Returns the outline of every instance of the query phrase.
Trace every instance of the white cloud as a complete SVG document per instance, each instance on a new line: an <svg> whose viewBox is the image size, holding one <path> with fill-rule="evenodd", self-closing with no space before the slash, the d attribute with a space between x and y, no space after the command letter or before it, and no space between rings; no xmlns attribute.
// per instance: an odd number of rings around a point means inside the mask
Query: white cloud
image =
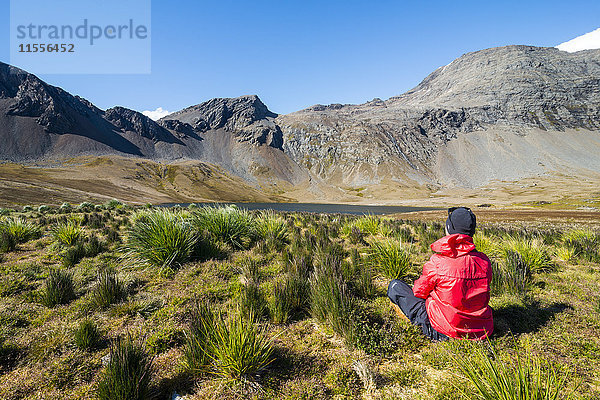
<svg viewBox="0 0 600 400"><path fill-rule="evenodd" d="M158 109L152 111L148 110L142 111L142 114L154 120L157 120L171 113L170 111L165 110L161 107L156 108Z"/></svg>
<svg viewBox="0 0 600 400"><path fill-rule="evenodd" d="M570 52L574 52L584 50L592 49L596 49L600 48L600 27L598 29L575 38L566 42L560 44L555 47L560 50Z"/></svg>

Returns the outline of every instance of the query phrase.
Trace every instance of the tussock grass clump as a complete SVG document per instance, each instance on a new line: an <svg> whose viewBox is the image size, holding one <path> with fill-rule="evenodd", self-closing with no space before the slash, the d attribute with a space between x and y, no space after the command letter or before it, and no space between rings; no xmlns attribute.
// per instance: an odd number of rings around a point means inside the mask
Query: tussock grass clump
<svg viewBox="0 0 600 400"><path fill-rule="evenodd" d="M89 237L78 241L72 246L63 249L59 254L62 261L62 265L65 267L71 267L75 265L85 257L93 257L106 250L105 244L94 234Z"/></svg>
<svg viewBox="0 0 600 400"><path fill-rule="evenodd" d="M98 274L96 286L93 288L91 299L93 304L98 308L105 309L111 305L122 301L128 296L124 286L112 269L105 269Z"/></svg>
<svg viewBox="0 0 600 400"><path fill-rule="evenodd" d="M72 267L77 264L80 260L86 256L86 249L82 243L78 243L75 245L67 248L63 250L60 254L61 261L63 266L67 268Z"/></svg>
<svg viewBox="0 0 600 400"><path fill-rule="evenodd" d="M83 212L88 213L94 211L95 207L94 204L93 204L89 202L81 202L77 207L77 211L79 212Z"/></svg>
<svg viewBox="0 0 600 400"><path fill-rule="evenodd" d="M88 257L93 257L105 251L106 247L105 243L98 238L95 234L91 234L87 240L84 245L85 255Z"/></svg>
<svg viewBox="0 0 600 400"><path fill-rule="evenodd" d="M476 247L476 250L485 254L489 257L492 258L498 257L502 255L500 244L501 240L494 236L489 236L482 232L477 232L473 237L473 241Z"/></svg>
<svg viewBox="0 0 600 400"><path fill-rule="evenodd" d="M109 210L113 210L121 208L125 205L120 201L116 199L112 199L104 204L104 208Z"/></svg>
<svg viewBox="0 0 600 400"><path fill-rule="evenodd" d="M272 249L279 250L288 243L288 230L286 221L282 218L278 216L272 211L268 211L262 213L255 223L255 230L259 238L266 241L267 245Z"/></svg>
<svg viewBox="0 0 600 400"><path fill-rule="evenodd" d="M494 399L517 400L527 399L544 400L554 400L564 393L566 383L565 379L558 376L552 365L520 347L516 348L515 356L510 357L499 354L491 342L479 343L475 342L463 341L459 343L466 352L455 353L451 352L450 356L463 380L471 384L466 388L461 385L457 387L468 399Z"/></svg>
<svg viewBox="0 0 600 400"><path fill-rule="evenodd" d="M220 317L216 318L215 331L216 335L210 343L211 355L213 362L214 374L226 379L243 379L261 371L273 361L273 350L271 340L267 338L265 327L259 327L252 322L254 318L244 318L241 313L237 312L225 320Z"/></svg>
<svg viewBox="0 0 600 400"><path fill-rule="evenodd" d="M430 245L437 240L444 236L445 236L444 226L439 223L435 222L433 223L417 223L415 227L416 232L419 240L419 244L420 248L423 252L430 252Z"/></svg>
<svg viewBox="0 0 600 400"><path fill-rule="evenodd" d="M410 228L406 226L402 227L400 227L394 230L392 236L396 238L402 242L403 243L410 243L414 242L414 239L413 234Z"/></svg>
<svg viewBox="0 0 600 400"><path fill-rule="evenodd" d="M100 340L101 334L96 324L92 320L88 319L83 319L79 324L73 333L74 342L78 348L84 350L88 350L92 349L97 346Z"/></svg>
<svg viewBox="0 0 600 400"><path fill-rule="evenodd" d="M299 277L304 280L307 280L313 268L313 261L311 255L301 247L291 247L289 251L284 251L282 254L282 261L285 272Z"/></svg>
<svg viewBox="0 0 600 400"><path fill-rule="evenodd" d="M261 269L261 261L247 256L239 260L239 266L240 278L242 285L239 297L239 303L240 309L245 317L252 316L261 319L267 315L268 309L267 302L263 291L260 286L262 276Z"/></svg>
<svg viewBox="0 0 600 400"><path fill-rule="evenodd" d="M130 336L125 339L117 339L110 348L109 361L97 388L97 395L100 400L121 400L125 399L138 400L148 399L149 387L153 369L153 359L142 346L134 341Z"/></svg>
<svg viewBox="0 0 600 400"><path fill-rule="evenodd" d="M548 247L539 240L531 239L521 239L510 237L502 242L502 252L505 259L510 253L518 253L528 268L528 273L538 273L551 271L555 269L555 265L550 257Z"/></svg>
<svg viewBox="0 0 600 400"><path fill-rule="evenodd" d="M183 365L185 369L193 375L198 376L209 372L212 358L208 355L210 350L208 346L214 333L215 321L215 316L207 303L198 301L191 313L191 319L188 330L184 332L186 339L183 348Z"/></svg>
<svg viewBox="0 0 600 400"><path fill-rule="evenodd" d="M156 267L160 268L161 272L169 274L173 272L176 267L190 259L199 238L197 233L189 221L181 214L163 209L140 212L133 217L134 222L127 235L127 240L123 247L126 258L139 265Z"/></svg>
<svg viewBox="0 0 600 400"><path fill-rule="evenodd" d="M259 260L249 257L244 257L239 260L238 265L238 270L240 274L240 278L242 283L246 285L249 284L256 284L260 283L261 279L261 263Z"/></svg>
<svg viewBox="0 0 600 400"><path fill-rule="evenodd" d="M93 229L100 229L106 227L109 221L110 217L96 212L92 213L87 213L83 215L81 222L81 226L87 226Z"/></svg>
<svg viewBox="0 0 600 400"><path fill-rule="evenodd" d="M58 246L63 247L69 247L74 246L83 241L85 237L85 233L82 227L74 220L69 220L65 222L60 222L54 225L50 230L51 235L54 241Z"/></svg>
<svg viewBox="0 0 600 400"><path fill-rule="evenodd" d="M16 249L17 243L13 235L12 235L7 231L3 229L0 228L0 254L12 251Z"/></svg>
<svg viewBox="0 0 600 400"><path fill-rule="evenodd" d="M563 242L567 248L573 249L575 256L591 262L600 262L600 234L590 229L573 229L563 234L562 239Z"/></svg>
<svg viewBox="0 0 600 400"><path fill-rule="evenodd" d="M529 290L531 285L531 280L528 271L528 267L523 260L519 253L513 252L506 253L503 263L499 263L492 259L492 268L493 276L491 284L491 293L494 295L511 294L519 296L523 298L527 296Z"/></svg>
<svg viewBox="0 0 600 400"><path fill-rule="evenodd" d="M573 247L567 246L561 246L556 248L555 249L555 254L557 258L565 262L569 262L573 260L576 256L576 251Z"/></svg>
<svg viewBox="0 0 600 400"><path fill-rule="evenodd" d="M270 314L273 322L277 324L284 324L288 322L293 318L298 316L308 311L309 307L309 298L310 294L309 279L310 274L313 269L312 258L307 254L301 251L295 250L298 252L291 254L285 250L282 257L285 274L282 279L278 280L273 287L273 295L270 299L269 304Z"/></svg>
<svg viewBox="0 0 600 400"><path fill-rule="evenodd" d="M291 273L287 273L282 280L276 282L273 288L273 295L269 304L270 313L273 322L277 324L284 324L288 322L292 319L306 312L309 308L309 304L308 300L310 295L310 289L308 280L299 274Z"/></svg>
<svg viewBox="0 0 600 400"><path fill-rule="evenodd" d="M122 242L121 237L118 230L110 227L104 227L106 228L102 229L102 234L105 235L106 239L109 243L120 243Z"/></svg>
<svg viewBox="0 0 600 400"><path fill-rule="evenodd" d="M240 310L244 317L249 318L255 318L259 320L266 316L268 311L268 305L264 294L257 282L251 282L242 286L239 300Z"/></svg>
<svg viewBox="0 0 600 400"><path fill-rule="evenodd" d="M404 248L400 242L389 240L374 241L371 246L368 259L371 266L381 275L389 279L401 279L405 277L409 271L411 266L411 261L409 252Z"/></svg>
<svg viewBox="0 0 600 400"><path fill-rule="evenodd" d="M272 321L276 324L285 324L290 320L293 309L293 304L294 300L292 297L294 289L290 284L291 283L287 275L284 280L276 282L273 287L273 295L269 303L269 309Z"/></svg>
<svg viewBox="0 0 600 400"><path fill-rule="evenodd" d="M23 218L10 217L0 219L0 253L9 252L15 250L18 244L27 242L27 241L41 237L41 229L36 225Z"/></svg>
<svg viewBox="0 0 600 400"><path fill-rule="evenodd" d="M353 300L346 284L341 277L341 260L332 258L327 261L316 266L310 278L310 304L312 316L320 322L329 324L334 332L342 336L349 347L353 347L355 343L355 334L351 316L353 305Z"/></svg>
<svg viewBox="0 0 600 400"><path fill-rule="evenodd" d="M352 226L349 231L348 238L351 244L366 244L365 237L365 233L355 226Z"/></svg>
<svg viewBox="0 0 600 400"><path fill-rule="evenodd" d="M25 218L10 217L0 220L0 231L4 231L14 238L14 240L17 244L24 243L30 240L37 239L41 236L42 233L40 228L35 224L26 220Z"/></svg>
<svg viewBox="0 0 600 400"><path fill-rule="evenodd" d="M184 364L187 370L196 375L200 375L206 373L222 377L227 380L236 380L247 379L262 370L273 361L273 354L272 341L267 338L265 328L258 327L252 322L254 318L245 318L239 311L235 312L226 319L219 313L214 313L207 304L200 304L193 313L189 330L186 334L186 342L184 346Z"/></svg>
<svg viewBox="0 0 600 400"><path fill-rule="evenodd" d="M370 263L364 261L356 248L351 253L351 260L348 266L349 271L348 272L351 277L350 281L354 292L355 292L358 297L367 298L372 298L375 294L376 290L373 281L373 268Z"/></svg>
<svg viewBox="0 0 600 400"><path fill-rule="evenodd" d="M70 203L66 202L63 202L59 208L59 212L62 213L70 213L73 211L73 207Z"/></svg>
<svg viewBox="0 0 600 400"><path fill-rule="evenodd" d="M45 285L40 295L40 302L47 307L54 307L61 304L66 304L76 298L72 274L68 272L54 269L50 271L48 278L46 280Z"/></svg>
<svg viewBox="0 0 600 400"><path fill-rule="evenodd" d="M208 232L214 240L218 240L228 244L235 249L245 249L249 248L255 238L255 225L254 220L250 214L245 210L240 209L235 206L216 207L206 206L194 214L193 222L198 230Z"/></svg>
<svg viewBox="0 0 600 400"><path fill-rule="evenodd" d="M366 235L376 235L379 233L381 224L381 219L373 215L366 215L355 220L351 220L344 224L341 229L343 235L350 237L353 229Z"/></svg>
<svg viewBox="0 0 600 400"><path fill-rule="evenodd" d="M38 212L42 214L44 214L48 213L52 211L52 208L50 206L46 205L40 205L38 208Z"/></svg>

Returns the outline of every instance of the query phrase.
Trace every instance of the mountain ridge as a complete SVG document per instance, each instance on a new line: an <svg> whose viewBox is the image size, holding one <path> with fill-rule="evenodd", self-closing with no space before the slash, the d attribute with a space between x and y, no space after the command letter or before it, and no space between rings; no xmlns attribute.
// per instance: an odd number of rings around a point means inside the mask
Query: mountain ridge
<svg viewBox="0 0 600 400"><path fill-rule="evenodd" d="M362 104L315 105L286 115L275 114L255 95L213 99L185 108L154 121L138 112L119 106L101 110L88 101L50 85L19 69L0 63L0 137L6 145L0 152L0 158L21 161L89 155L114 155L145 158L161 162L196 160L216 165L256 187L281 193L299 188L315 198L347 198L348 190L365 186L370 188L387 187L392 191L408 187L425 187L435 190L449 186L479 187L494 181L525 177L522 170L532 170L529 176L558 172L570 164L574 172L586 168L600 173L600 160L586 158L586 166L563 149L577 142L577 151L596 151L596 135L600 129L600 49L567 54L556 49L517 45L487 49L465 54L428 75L419 85L403 94L383 100L377 98ZM447 166L461 170L470 163L466 148L477 149L476 157L482 165L474 165L453 176ZM585 130L590 148L571 137L574 130ZM532 167L527 157L527 145L540 161ZM544 142L550 139L559 144L553 147ZM24 141L32 142L34 146L25 146ZM498 166L492 170L486 164Z"/></svg>

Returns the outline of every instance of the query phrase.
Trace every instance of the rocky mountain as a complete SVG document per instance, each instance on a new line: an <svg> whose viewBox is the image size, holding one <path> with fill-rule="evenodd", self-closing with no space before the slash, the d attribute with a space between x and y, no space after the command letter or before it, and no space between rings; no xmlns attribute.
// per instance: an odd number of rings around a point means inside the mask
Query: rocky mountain
<svg viewBox="0 0 600 400"><path fill-rule="evenodd" d="M102 112L90 103L59 88L47 84L31 74L6 64L0 63L0 140L3 144L0 148L0 158L17 161L37 159L54 154L64 156L85 153L108 153L117 152L139 156L143 155L136 146L120 135L112 125L102 117Z"/></svg>
<svg viewBox="0 0 600 400"><path fill-rule="evenodd" d="M508 180L543 173L562 167L587 168L600 172L600 160L591 150L597 151L598 130L600 126L600 49L567 54L554 48L540 48L528 46L509 46L468 53L432 73L415 88L400 96L384 101L377 99L361 105L319 105L277 118L284 135L284 149L293 159L324 179L348 185L367 185L390 179L405 183L409 181L437 186L456 185L470 187L482 185L494 180ZM578 136L590 135L587 145L575 148L570 129L586 130ZM572 152L581 152L581 159L572 156Z"/></svg>
<svg viewBox="0 0 600 400"><path fill-rule="evenodd" d="M171 114L158 121L165 126L173 126L177 121L192 127L194 131L199 132L222 129L227 132L233 133L238 141L243 142L247 141L251 143L264 144L278 149L282 149L282 132L274 122L277 115L269 110L255 94L236 98L216 98Z"/></svg>
<svg viewBox="0 0 600 400"><path fill-rule="evenodd" d="M19 162L58 160L75 156L88 155L96 156L103 155L132 156L167 162L187 160L199 160L216 164L226 170L255 184L262 180L283 180L291 183L307 177L305 173L282 152L282 132L273 121L277 115L269 111L257 96L244 96L234 99L214 99L170 115L157 123L139 112L122 107L114 107L105 111L101 110L86 100L44 82L35 76L17 68L0 63L0 139L4 145L0 149L0 159Z"/></svg>
<svg viewBox="0 0 600 400"><path fill-rule="evenodd" d="M387 100L376 99L360 105L318 105L287 115L276 115L256 96L213 99L171 114L156 122L138 112L122 107L100 110L89 102L48 84L22 70L0 63L0 141L0 159L19 161L56 159L80 155L114 155L144 158L167 163L188 160L196 160L215 165L262 190L269 190L299 198L341 200L354 200L365 193L382 198L404 188L426 188L431 191L446 187L480 187L494 182L520 179L554 173L600 172L600 60L600 49L569 53L555 49L526 46L507 46L468 53L430 74L414 89Z"/></svg>

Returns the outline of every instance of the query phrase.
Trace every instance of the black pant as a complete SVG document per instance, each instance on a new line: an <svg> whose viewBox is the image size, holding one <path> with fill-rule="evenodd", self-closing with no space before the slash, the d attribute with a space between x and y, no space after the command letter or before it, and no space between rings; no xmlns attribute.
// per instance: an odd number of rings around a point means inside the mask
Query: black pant
<svg viewBox="0 0 600 400"><path fill-rule="evenodd" d="M447 340L448 337L432 328L426 309L425 300L414 296L412 288L407 284L399 280L393 280L389 283L387 294L391 301L398 306L401 310L411 322L413 324L421 328L424 334L432 340L436 341Z"/></svg>

